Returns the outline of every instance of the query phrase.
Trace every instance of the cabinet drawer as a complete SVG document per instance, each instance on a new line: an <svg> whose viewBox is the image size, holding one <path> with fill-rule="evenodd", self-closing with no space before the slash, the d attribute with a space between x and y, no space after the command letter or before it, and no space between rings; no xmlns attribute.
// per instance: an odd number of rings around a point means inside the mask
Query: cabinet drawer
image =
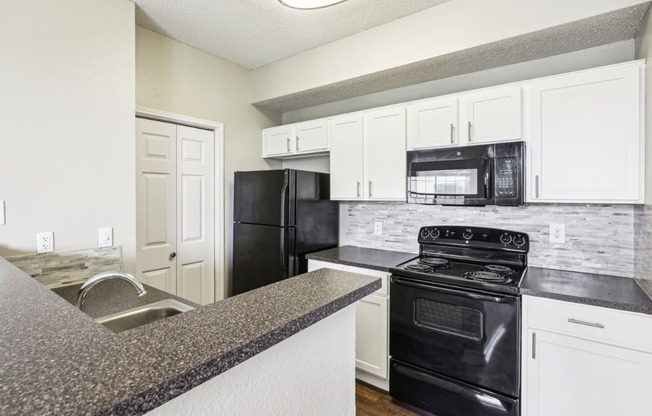
<svg viewBox="0 0 652 416"><path fill-rule="evenodd" d="M524 296L524 304L526 326L531 329L540 329L638 350L652 352L652 318L645 315L548 299Z"/></svg>
<svg viewBox="0 0 652 416"><path fill-rule="evenodd" d="M388 282L389 274L386 272L368 269L355 267L351 266L342 266L341 270L349 272L361 274L381 278L381 282L382 286L378 291L374 292L375 295L388 296Z"/></svg>

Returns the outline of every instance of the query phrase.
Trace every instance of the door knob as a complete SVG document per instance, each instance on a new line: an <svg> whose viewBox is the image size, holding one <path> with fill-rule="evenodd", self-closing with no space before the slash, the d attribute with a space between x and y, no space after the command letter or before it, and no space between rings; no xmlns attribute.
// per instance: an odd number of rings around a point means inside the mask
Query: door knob
<svg viewBox="0 0 652 416"><path fill-rule="evenodd" d="M176 252L172 252L172 254L171 252L169 256L170 258L171 259L172 259L176 257Z"/></svg>

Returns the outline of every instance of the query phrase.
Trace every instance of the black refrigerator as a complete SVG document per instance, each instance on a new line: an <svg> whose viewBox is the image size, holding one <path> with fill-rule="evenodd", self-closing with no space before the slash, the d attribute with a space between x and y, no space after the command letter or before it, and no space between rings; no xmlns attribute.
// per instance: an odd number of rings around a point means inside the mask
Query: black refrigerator
<svg viewBox="0 0 652 416"><path fill-rule="evenodd" d="M330 178L328 174L288 169L280 170L235 172L234 191L233 268L232 295L240 294L308 271L306 254L338 246L339 224L339 203L330 199Z"/></svg>

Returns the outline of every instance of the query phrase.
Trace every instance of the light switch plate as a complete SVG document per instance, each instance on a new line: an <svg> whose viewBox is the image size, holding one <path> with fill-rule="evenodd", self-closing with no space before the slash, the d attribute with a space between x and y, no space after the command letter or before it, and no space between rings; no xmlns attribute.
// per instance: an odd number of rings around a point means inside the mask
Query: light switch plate
<svg viewBox="0 0 652 416"><path fill-rule="evenodd" d="M1 200L3 201L0 201L0 225L6 225L5 212L5 201Z"/></svg>
<svg viewBox="0 0 652 416"><path fill-rule="evenodd" d="M375 222L374 225L374 234L378 236L382 236L382 222Z"/></svg>
<svg viewBox="0 0 652 416"><path fill-rule="evenodd" d="M113 230L110 226L105 228L98 228L98 248L113 247Z"/></svg>
<svg viewBox="0 0 652 416"><path fill-rule="evenodd" d="M549 239L550 243L565 243L565 224L561 223L551 223L549 226Z"/></svg>
<svg viewBox="0 0 652 416"><path fill-rule="evenodd" d="M54 251L54 247L53 232L44 232L40 233L37 233L37 254L45 253L49 253Z"/></svg>

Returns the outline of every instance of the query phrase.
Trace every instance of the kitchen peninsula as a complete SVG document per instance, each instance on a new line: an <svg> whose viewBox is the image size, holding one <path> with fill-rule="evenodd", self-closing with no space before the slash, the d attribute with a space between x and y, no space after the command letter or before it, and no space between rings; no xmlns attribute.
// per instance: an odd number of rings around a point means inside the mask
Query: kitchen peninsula
<svg viewBox="0 0 652 416"><path fill-rule="evenodd" d="M320 409L313 414L354 414L354 309L349 305L380 288L380 279L327 269L306 274L131 330L115 334L0 257L0 309L5 321L0 334L0 413L4 415L85 414L140 415L156 409L153 414L175 414L175 406L180 405L195 415L224 412L239 416L260 407L290 415L306 408ZM184 393L195 394L190 407L185 399ZM262 385L266 387L252 393L251 389ZM302 394L301 389L310 389L310 394ZM194 392L201 389L199 401Z"/></svg>

